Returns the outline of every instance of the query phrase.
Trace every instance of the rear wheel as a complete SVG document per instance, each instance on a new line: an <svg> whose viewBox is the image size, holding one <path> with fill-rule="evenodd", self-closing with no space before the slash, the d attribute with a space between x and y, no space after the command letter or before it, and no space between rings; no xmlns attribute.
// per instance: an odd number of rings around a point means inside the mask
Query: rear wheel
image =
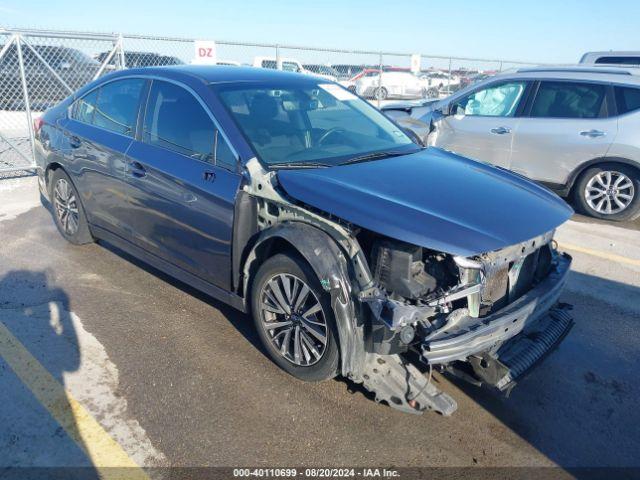
<svg viewBox="0 0 640 480"><path fill-rule="evenodd" d="M292 255L278 254L265 261L256 274L252 290L252 312L256 328L263 344L272 360L285 371L298 378L307 381L322 381L333 377L338 373L339 355L335 322L328 293L323 290L317 277L308 264L296 256Z"/></svg>
<svg viewBox="0 0 640 480"><path fill-rule="evenodd" d="M71 243L78 245L94 242L94 240L90 232L86 216L77 191L67 174L61 169L57 169L52 174L50 185L50 195L54 220L59 231L64 238Z"/></svg>
<svg viewBox="0 0 640 480"><path fill-rule="evenodd" d="M629 166L617 164L603 164L586 169L580 177L575 187L574 193L577 206L582 213L598 218L619 221L632 220L640 216L640 176L637 170Z"/></svg>

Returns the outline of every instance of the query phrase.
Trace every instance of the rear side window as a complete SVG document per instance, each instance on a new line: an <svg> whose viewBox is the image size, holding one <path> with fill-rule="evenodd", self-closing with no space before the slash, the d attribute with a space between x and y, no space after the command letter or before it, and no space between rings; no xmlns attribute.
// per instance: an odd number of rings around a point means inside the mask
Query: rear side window
<svg viewBox="0 0 640 480"><path fill-rule="evenodd" d="M116 133L132 136L134 132L137 120L140 97L145 81L144 79L129 79L111 82L100 88L93 117L93 124L97 126Z"/></svg>
<svg viewBox="0 0 640 480"><path fill-rule="evenodd" d="M615 95L618 114L623 114L640 109L640 88L615 87Z"/></svg>
<svg viewBox="0 0 640 480"><path fill-rule="evenodd" d="M606 89L606 85L596 84L565 82L541 82L532 106L530 116L535 117L560 118L598 118L600 114Z"/></svg>
<svg viewBox="0 0 640 480"><path fill-rule="evenodd" d="M73 106L71 113L71 118L89 124L117 133L133 136L137 120L140 97L145 81L144 79L128 79L111 82L100 88L95 89L76 101Z"/></svg>
<svg viewBox="0 0 640 480"><path fill-rule="evenodd" d="M212 120L198 100L187 90L177 85L168 82L158 81L153 81L146 110L143 131L143 141L149 144L176 152L180 154L221 166L228 169L235 170L236 159Z"/></svg>
<svg viewBox="0 0 640 480"><path fill-rule="evenodd" d="M73 107L71 117L74 119L87 124L92 124L99 90L96 89L76 101Z"/></svg>

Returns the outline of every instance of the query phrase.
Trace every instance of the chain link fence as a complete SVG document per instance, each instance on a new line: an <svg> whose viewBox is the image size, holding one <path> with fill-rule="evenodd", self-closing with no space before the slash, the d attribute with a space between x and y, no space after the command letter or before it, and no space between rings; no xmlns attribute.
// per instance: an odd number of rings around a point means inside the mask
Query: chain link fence
<svg viewBox="0 0 640 480"><path fill-rule="evenodd" d="M48 108L54 105L85 84L112 71L128 68L185 64L194 63L196 39L18 29L0 29L0 173L27 170L34 167L33 146L34 121ZM338 82L377 105L401 99L418 100L429 98L442 98L465 86L506 69L535 64L526 62L435 56L417 54L316 48L286 45L215 41L215 60L217 64L279 69L313 74Z"/></svg>

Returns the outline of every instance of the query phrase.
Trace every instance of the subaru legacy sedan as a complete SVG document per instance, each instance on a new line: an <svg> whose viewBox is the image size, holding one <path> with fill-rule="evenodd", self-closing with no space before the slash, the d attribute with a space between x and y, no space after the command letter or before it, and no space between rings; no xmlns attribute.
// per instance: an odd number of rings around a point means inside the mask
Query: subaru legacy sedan
<svg viewBox="0 0 640 480"><path fill-rule="evenodd" d="M432 383L433 368L497 390L508 390L566 335L573 323L565 305L557 303L570 266L570 256L555 250L554 229L570 217L572 210L552 192L510 172L434 148L423 149L377 109L336 83L316 77L271 70L234 67L181 66L135 69L110 74L78 91L36 121L39 182L61 235L74 245L104 240L219 300L251 315L265 350L279 367L303 381L322 381L340 374L374 392L375 398L403 411L417 413L429 409L448 415L456 409L456 402Z"/></svg>

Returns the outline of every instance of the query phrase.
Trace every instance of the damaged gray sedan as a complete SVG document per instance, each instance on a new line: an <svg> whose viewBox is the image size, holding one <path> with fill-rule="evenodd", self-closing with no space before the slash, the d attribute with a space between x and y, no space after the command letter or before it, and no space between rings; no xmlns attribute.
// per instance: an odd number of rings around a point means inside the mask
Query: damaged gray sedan
<svg viewBox="0 0 640 480"><path fill-rule="evenodd" d="M433 148L425 149L415 144L399 127L367 103L335 83L313 77L263 69L183 66L132 70L110 74L89 85L43 115L36 125L36 154L42 194L52 202L54 219L62 236L74 244L105 240L196 288L252 315L265 350L278 366L300 379L320 382L340 374L374 392L376 400L410 413L431 409L449 416L456 408L456 402L430 382L433 369L448 372L477 384L507 391L567 334L573 323L566 305L557 303L571 263L570 256L556 251L553 232L573 211L552 192L512 173Z"/></svg>

